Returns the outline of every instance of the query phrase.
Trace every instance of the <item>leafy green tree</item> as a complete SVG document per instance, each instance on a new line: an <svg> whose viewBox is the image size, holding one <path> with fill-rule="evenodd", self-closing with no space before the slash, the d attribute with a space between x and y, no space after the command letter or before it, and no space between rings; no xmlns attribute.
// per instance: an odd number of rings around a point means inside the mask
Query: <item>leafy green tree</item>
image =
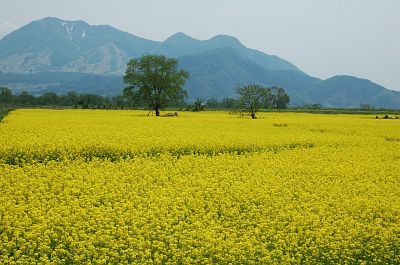
<svg viewBox="0 0 400 265"><path fill-rule="evenodd" d="M280 109L286 109L290 100L290 98L286 91L283 88L279 87L271 87L270 90L271 101L273 108Z"/></svg>
<svg viewBox="0 0 400 265"><path fill-rule="evenodd" d="M234 98L232 98L226 97L228 98L224 98L221 103L223 107L223 108L231 110L236 109L238 105L238 100Z"/></svg>
<svg viewBox="0 0 400 265"><path fill-rule="evenodd" d="M361 105L360 103L360 110L368 111L373 110L373 106L369 105L371 104L362 103Z"/></svg>
<svg viewBox="0 0 400 265"><path fill-rule="evenodd" d="M200 98L197 98L194 102L194 111L202 111L204 108L204 99Z"/></svg>
<svg viewBox="0 0 400 265"><path fill-rule="evenodd" d="M63 100L62 104L66 106L77 106L78 104L78 99L79 97L77 93L72 91L70 92L67 93L67 94L63 96Z"/></svg>
<svg viewBox="0 0 400 265"><path fill-rule="evenodd" d="M258 112L260 108L268 102L270 95L270 90L267 88L260 85L249 85L241 87L240 86L237 90L237 91L240 96L239 101L239 105L244 111L248 112L253 119L256 119L256 112Z"/></svg>
<svg viewBox="0 0 400 265"><path fill-rule="evenodd" d="M16 98L17 103L24 106L34 105L34 100L35 100L34 96L25 91L24 91L20 93Z"/></svg>
<svg viewBox="0 0 400 265"><path fill-rule="evenodd" d="M139 92L131 87L126 87L123 91L123 96L131 107L135 108L142 104Z"/></svg>
<svg viewBox="0 0 400 265"><path fill-rule="evenodd" d="M111 102L114 107L124 109L124 108L126 104L126 97L125 97L122 95L118 95L116 96L115 96L111 98Z"/></svg>
<svg viewBox="0 0 400 265"><path fill-rule="evenodd" d="M39 105L43 105L54 106L58 105L59 101L59 98L57 94L53 92L47 92L43 94L37 99Z"/></svg>
<svg viewBox="0 0 400 265"><path fill-rule="evenodd" d="M0 103L9 104L11 104L13 102L13 98L12 91L9 89L5 87L0 87Z"/></svg>
<svg viewBox="0 0 400 265"><path fill-rule="evenodd" d="M84 109L93 108L106 108L104 107L110 105L110 99L102 97L98 95L94 94L79 94L78 100L78 104L76 104L80 106Z"/></svg>
<svg viewBox="0 0 400 265"><path fill-rule="evenodd" d="M189 76L188 72L177 69L178 61L175 59L166 58L165 56L157 55L144 55L144 56L130 60L128 64L124 78L124 82L130 85L123 91L125 95L130 93L136 91L139 99L153 110L155 111L156 116L160 116L160 109L167 107L170 103L181 101L188 95L182 87Z"/></svg>
<svg viewBox="0 0 400 265"><path fill-rule="evenodd" d="M220 103L217 99L213 98L209 99L208 99L206 103L206 107L208 108L215 109L220 107Z"/></svg>

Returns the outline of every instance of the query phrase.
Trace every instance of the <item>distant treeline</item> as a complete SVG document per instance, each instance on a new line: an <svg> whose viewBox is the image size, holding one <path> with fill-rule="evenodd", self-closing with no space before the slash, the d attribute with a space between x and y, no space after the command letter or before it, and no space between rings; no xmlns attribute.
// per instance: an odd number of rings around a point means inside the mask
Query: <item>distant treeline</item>
<svg viewBox="0 0 400 265"><path fill-rule="evenodd" d="M14 95L10 89L4 87L0 87L0 111L3 116L7 113L9 109L25 107L65 107L85 109L126 109L145 108L146 106L141 102L132 100L132 98L123 95L119 95L112 97L106 97L93 94L79 94L75 92L70 92L64 95L60 95L50 92L45 93L39 96L34 96L26 92ZM239 101L235 98L225 98L221 100L213 98L206 101L199 98L191 104L180 102L173 104L170 108L192 111L200 111L205 109L214 110L239 110ZM361 104L359 108L349 109L325 109L319 104L311 104L289 109L288 111L297 111L302 112L307 111L313 113L347 114L358 113L365 114L386 113L399 115L399 110L374 109L373 107L367 104ZM286 109L286 106L280 108L271 101L262 107L265 109Z"/></svg>
<svg viewBox="0 0 400 265"><path fill-rule="evenodd" d="M9 108L22 107L35 107L58 106L80 108L127 108L132 106L128 99L121 95L110 98L101 96L94 94L79 94L74 92L70 92L64 95L57 95L56 93L50 92L45 93L39 96L33 96L27 92L23 92L15 96L10 89L3 87L0 90L0 106Z"/></svg>
<svg viewBox="0 0 400 265"><path fill-rule="evenodd" d="M92 108L119 109L134 108L142 108L146 107L142 101L123 95L119 95L112 97L106 97L94 94L79 94L75 92L71 92L61 95L51 92L47 92L39 96L35 96L27 92L23 92L14 95L11 90L5 87L0 87L0 106L8 108L29 107L62 107L83 108L81 109ZM199 111L205 109L226 109L233 110L238 108L239 104L238 99L232 98L225 98L221 100L215 99L210 99L206 101L202 99L196 99L192 105L184 102L177 102L171 105L172 108L176 108L195 111ZM277 108L272 101L269 105L264 106L264 108Z"/></svg>
<svg viewBox="0 0 400 265"><path fill-rule="evenodd" d="M0 121L7 115L10 110L8 109L4 109L0 108Z"/></svg>
<svg viewBox="0 0 400 265"><path fill-rule="evenodd" d="M290 99L290 98L285 89L277 87L273 87L267 88L260 86L259 87L266 93L262 94L258 91L257 92L253 91L248 94L246 100L250 102L254 102L254 99L260 97L264 96L265 98L259 100L262 105L261 108L264 109L287 109ZM196 99L193 106L194 110L200 110L204 107L211 109L228 109L232 110L242 108L244 102L243 95L240 95L240 98L230 98L228 97L221 100L215 99L209 99L204 104L204 100L200 98ZM257 85L251 85L246 87L248 88L257 87Z"/></svg>

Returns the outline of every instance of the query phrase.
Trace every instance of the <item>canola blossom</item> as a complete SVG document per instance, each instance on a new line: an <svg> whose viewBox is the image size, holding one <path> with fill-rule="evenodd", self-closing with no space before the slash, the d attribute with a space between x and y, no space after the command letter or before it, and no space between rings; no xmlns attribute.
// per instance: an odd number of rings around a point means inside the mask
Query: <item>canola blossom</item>
<svg viewBox="0 0 400 265"><path fill-rule="evenodd" d="M163 118L149 117L142 111L54 110L18 110L10 113L0 124L0 264L229 264L400 264L400 123L396 120L377 120L371 115L326 115L282 113L262 113L257 121L221 112L181 113L179 117Z"/></svg>

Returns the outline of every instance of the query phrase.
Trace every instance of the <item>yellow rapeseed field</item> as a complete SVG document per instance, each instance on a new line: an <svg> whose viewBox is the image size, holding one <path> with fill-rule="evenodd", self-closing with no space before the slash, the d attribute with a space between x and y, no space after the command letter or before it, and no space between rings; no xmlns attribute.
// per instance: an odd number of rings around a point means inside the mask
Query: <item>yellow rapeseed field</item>
<svg viewBox="0 0 400 265"><path fill-rule="evenodd" d="M377 119L371 115L336 115L280 113L260 113L257 121L222 112L180 113L179 117L164 118L149 116L143 111L59 110L18 110L10 113L0 124L0 264L297 264L400 264L400 121Z"/></svg>

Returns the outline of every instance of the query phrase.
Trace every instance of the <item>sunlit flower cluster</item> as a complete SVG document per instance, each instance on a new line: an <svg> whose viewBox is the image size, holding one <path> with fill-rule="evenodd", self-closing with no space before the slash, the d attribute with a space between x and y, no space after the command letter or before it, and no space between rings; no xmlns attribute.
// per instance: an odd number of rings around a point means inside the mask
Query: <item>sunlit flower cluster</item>
<svg viewBox="0 0 400 265"><path fill-rule="evenodd" d="M178 117L164 118L148 117L142 111L19 110L11 113L0 124L0 264L212 264L400 264L400 139L400 124L395 120L376 120L369 116L263 113L258 120L247 119L221 112L183 113Z"/></svg>

